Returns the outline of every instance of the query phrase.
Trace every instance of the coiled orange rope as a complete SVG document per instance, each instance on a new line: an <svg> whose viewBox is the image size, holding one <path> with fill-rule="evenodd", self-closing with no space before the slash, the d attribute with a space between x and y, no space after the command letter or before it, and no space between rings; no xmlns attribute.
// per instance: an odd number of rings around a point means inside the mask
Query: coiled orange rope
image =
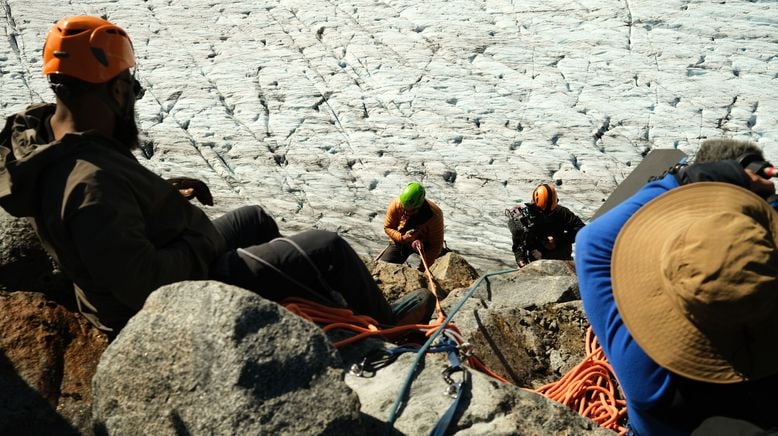
<svg viewBox="0 0 778 436"><path fill-rule="evenodd" d="M617 389L617 384L612 368L608 362L592 331L590 326L586 334L586 351L587 355L584 360L566 374L560 380L541 387L533 391L555 401L567 406L581 415L593 420L601 426L615 431L623 435L628 432L624 426L627 414L626 403Z"/></svg>

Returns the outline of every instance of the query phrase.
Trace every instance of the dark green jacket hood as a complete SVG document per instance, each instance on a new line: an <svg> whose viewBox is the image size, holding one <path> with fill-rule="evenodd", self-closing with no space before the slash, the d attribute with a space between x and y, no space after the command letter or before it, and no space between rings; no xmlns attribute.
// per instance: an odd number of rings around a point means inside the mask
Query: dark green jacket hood
<svg viewBox="0 0 778 436"><path fill-rule="evenodd" d="M53 113L56 105L48 104L31 105L26 111L7 118L5 125L0 135L0 206L13 216L20 217L30 217L36 214L38 207L35 193L41 172L50 164L56 161L58 157L64 150L52 148L47 133L48 129L45 124Z"/></svg>

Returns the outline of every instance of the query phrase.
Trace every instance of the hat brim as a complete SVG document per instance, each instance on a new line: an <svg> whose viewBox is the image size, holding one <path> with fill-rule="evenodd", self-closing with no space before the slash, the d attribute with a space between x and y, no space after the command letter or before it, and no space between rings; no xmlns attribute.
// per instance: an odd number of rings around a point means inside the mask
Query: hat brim
<svg viewBox="0 0 778 436"><path fill-rule="evenodd" d="M672 236L678 227L712 214L727 211L742 213L750 208L766 208L764 213L770 216L770 233L774 239L778 233L778 216L763 199L749 191L734 185L715 182L700 182L677 188L654 199L638 210L628 221L620 232L614 246L611 268L613 291L618 310L627 328L640 347L660 366L680 375L695 380L714 383L733 383L761 378L778 372L778 309L755 334L731 329L716 330L715 334L706 334L690 321L673 299L665 291L662 278L661 259L664 242Z"/></svg>

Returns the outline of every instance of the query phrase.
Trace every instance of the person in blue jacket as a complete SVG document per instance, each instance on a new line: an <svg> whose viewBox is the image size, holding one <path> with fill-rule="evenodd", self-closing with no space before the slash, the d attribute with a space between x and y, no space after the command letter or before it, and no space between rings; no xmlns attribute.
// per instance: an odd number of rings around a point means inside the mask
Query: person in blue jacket
<svg viewBox="0 0 778 436"><path fill-rule="evenodd" d="M714 369L708 374L691 373L682 370L672 358L668 360L653 348L645 347L646 342L659 343L659 349L673 356L685 356L697 343L691 338L662 336L660 326L666 322L662 317L633 325L621 313L628 310L641 312L652 290L642 288L634 269L614 247L625 224L648 203L663 198L682 184L710 181L727 182L753 205L757 205L762 218L774 223L778 219L763 199L775 192L774 184L752 172L746 171L734 160L698 163L669 174L646 185L632 197L595 220L579 232L576 239L576 265L584 308L594 331L616 375L627 401L629 427L633 433L641 435L660 435L688 434L708 418L719 416L742 419L764 427L778 426L778 401L773 391L778 385L778 360L758 375L746 372L739 378L732 375L724 381L710 379L719 373ZM697 222L708 215L717 216L716 211L737 206L717 197L720 189L710 189L705 182L701 193L686 188L678 193L693 201L697 195L711 203L706 208L699 207L698 201L685 205L676 201L671 202L672 208L646 207L651 229L631 226L630 236L642 235L642 241L623 239L620 248L631 247L634 263L657 267L669 263L668 257L658 249L652 252L645 251L650 242L669 244L677 234L663 235L660 229L670 233L679 231L679 223L671 222L670 217L694 216ZM713 246L729 242L736 245L742 241L725 228L709 228L703 239ZM631 291L634 299L618 301L619 286ZM684 282L678 277L670 277L662 285ZM774 343L764 353L778 357ZM778 300L772 306L773 318L778 319ZM710 254L701 251L694 254L699 260ZM733 320L717 320L723 328ZM611 270L621 281L615 285ZM614 256L622 260L621 264L614 264ZM749 194L747 190L758 193L760 197ZM636 336L638 326L643 336ZM684 214L674 213L674 207ZM690 225L687 219L682 224Z"/></svg>

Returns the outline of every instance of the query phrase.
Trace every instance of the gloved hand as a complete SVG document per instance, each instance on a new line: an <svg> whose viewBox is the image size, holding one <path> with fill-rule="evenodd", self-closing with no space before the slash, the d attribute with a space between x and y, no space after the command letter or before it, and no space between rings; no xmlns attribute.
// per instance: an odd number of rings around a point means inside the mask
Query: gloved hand
<svg viewBox="0 0 778 436"><path fill-rule="evenodd" d="M776 189L774 184L770 180L765 178L754 172L750 169L745 169L746 174L749 179L749 188L751 191L764 198L768 198L776 193Z"/></svg>
<svg viewBox="0 0 778 436"><path fill-rule="evenodd" d="M421 250L423 247L423 243L419 240L417 239L412 242L411 245L412 248L417 251Z"/></svg>
<svg viewBox="0 0 778 436"><path fill-rule="evenodd" d="M416 231L415 229L411 229L404 233L402 237L402 242L405 243L411 243L416 240L416 236L415 235Z"/></svg>
<svg viewBox="0 0 778 436"><path fill-rule="evenodd" d="M173 178L166 180L170 183L188 200L195 198L203 205L213 205L213 197L207 185L203 181L193 178L180 177L176 178Z"/></svg>

